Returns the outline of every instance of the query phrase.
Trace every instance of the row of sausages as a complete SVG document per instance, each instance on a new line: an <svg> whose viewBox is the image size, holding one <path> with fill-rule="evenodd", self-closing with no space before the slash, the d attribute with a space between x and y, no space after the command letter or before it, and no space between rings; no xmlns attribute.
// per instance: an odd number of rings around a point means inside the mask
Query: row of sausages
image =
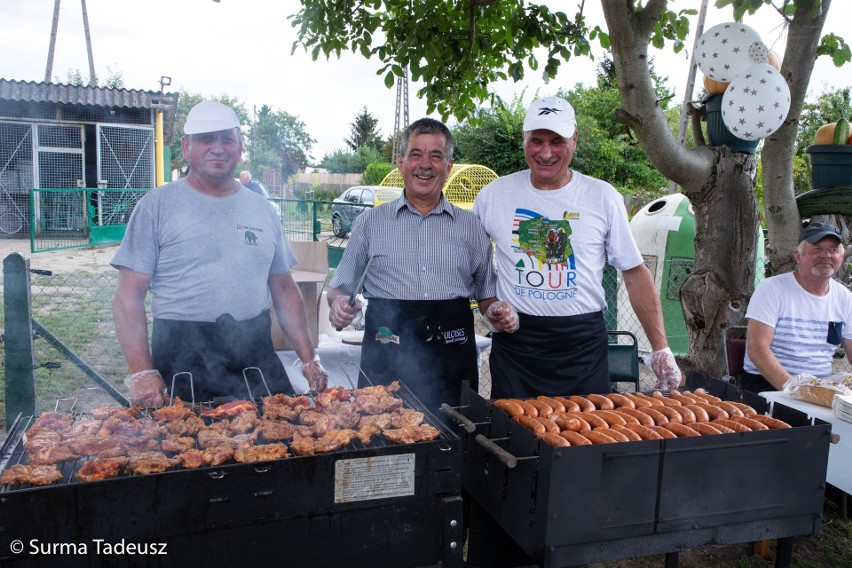
<svg viewBox="0 0 852 568"><path fill-rule="evenodd" d="M506 412L514 420L533 432L536 437L553 446L568 446L650 440L784 428L791 427L786 422L757 413L752 407L739 402L725 401L700 389L692 391L671 391L668 397L657 390L650 395L643 393L590 394L585 396L555 397L542 396L532 399L498 399L493 402L494 406Z"/></svg>

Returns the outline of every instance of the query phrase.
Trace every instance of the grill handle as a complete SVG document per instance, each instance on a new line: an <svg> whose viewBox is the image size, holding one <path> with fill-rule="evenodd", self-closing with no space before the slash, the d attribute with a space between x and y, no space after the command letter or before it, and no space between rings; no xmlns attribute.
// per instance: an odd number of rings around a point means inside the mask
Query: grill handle
<svg viewBox="0 0 852 568"><path fill-rule="evenodd" d="M476 430L476 425L462 414L446 403L443 403L440 408L442 412L463 426L468 433L474 433Z"/></svg>
<svg viewBox="0 0 852 568"><path fill-rule="evenodd" d="M502 448L481 434L475 436L475 442L481 446L495 457L508 468L513 468L517 466L518 458Z"/></svg>

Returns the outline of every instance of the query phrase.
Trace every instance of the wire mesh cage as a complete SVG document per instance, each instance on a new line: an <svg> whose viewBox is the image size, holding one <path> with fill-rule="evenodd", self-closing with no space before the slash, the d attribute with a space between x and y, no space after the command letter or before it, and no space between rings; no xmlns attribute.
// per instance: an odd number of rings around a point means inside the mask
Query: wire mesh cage
<svg viewBox="0 0 852 568"><path fill-rule="evenodd" d="M485 166L466 164L455 164L452 169L443 189L445 195L450 202L465 209L470 209L477 194L483 187L499 177L494 171ZM397 167L384 178L380 184L382 186L404 187L402 175Z"/></svg>

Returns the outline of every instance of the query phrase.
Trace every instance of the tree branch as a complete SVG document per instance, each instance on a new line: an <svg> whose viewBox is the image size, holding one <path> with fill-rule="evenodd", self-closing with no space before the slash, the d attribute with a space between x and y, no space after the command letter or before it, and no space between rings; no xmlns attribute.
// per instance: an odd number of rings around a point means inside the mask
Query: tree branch
<svg viewBox="0 0 852 568"><path fill-rule="evenodd" d="M700 189L711 175L713 166L716 160L713 150L704 145L688 150L680 144L672 132L657 98L649 67L648 47L653 25L667 7L666 0L653 0L644 8L639 8L634 0L606 0L602 5L612 43L613 58L623 107L616 116L616 120L625 124L635 131L641 147L653 165L667 177L685 188ZM642 117L641 121L630 117Z"/></svg>

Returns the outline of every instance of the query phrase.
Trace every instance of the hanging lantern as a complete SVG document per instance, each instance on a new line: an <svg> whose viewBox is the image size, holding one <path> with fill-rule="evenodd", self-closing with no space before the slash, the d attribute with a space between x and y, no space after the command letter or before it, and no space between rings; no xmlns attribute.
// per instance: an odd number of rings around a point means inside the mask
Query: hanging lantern
<svg viewBox="0 0 852 568"><path fill-rule="evenodd" d="M724 125L736 136L746 140L757 140L771 135L784 123L790 106L790 93L788 85L778 70L766 63L751 65L732 80L723 95L721 108Z"/></svg>
<svg viewBox="0 0 852 568"><path fill-rule="evenodd" d="M698 41L695 56L698 65L703 74L717 81L729 82L746 68L756 63L765 63L768 52L758 33L750 27L740 23L731 22L715 25L702 34ZM766 50L761 59L753 59L753 57L761 57L762 48Z"/></svg>

